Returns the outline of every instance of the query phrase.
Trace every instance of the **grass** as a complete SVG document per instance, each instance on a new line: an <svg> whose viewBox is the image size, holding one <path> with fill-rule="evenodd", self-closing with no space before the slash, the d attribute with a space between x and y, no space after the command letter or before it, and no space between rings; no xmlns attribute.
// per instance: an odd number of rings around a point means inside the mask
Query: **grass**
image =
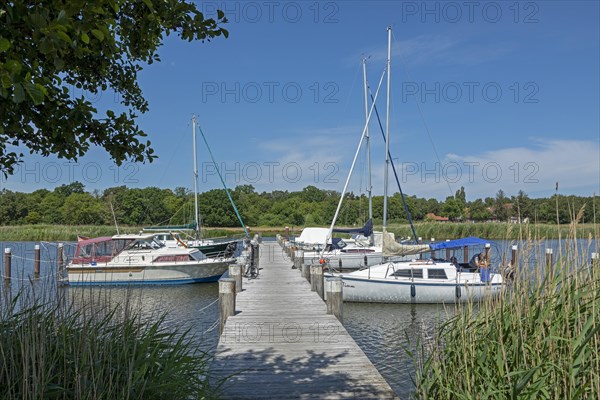
<svg viewBox="0 0 600 400"><path fill-rule="evenodd" d="M521 225L501 223L445 223L423 222L416 225L417 234L425 240L433 238L440 240L471 236L476 236L484 238L514 240L522 239L525 231L535 231L536 237L550 239L568 236L569 230L568 224L560 227L550 224ZM0 241L76 241L78 235L87 237L110 236L116 234L116 229L112 226L82 225L73 226L63 225L49 225L40 224L34 225L0 226ZM205 229L205 237L229 237L243 234L243 228L224 228L210 227ZM284 233L285 227L260 226L251 228L250 234L260 233L265 237ZM391 223L388 228L398 237L413 236L409 224ZM581 235L588 236L594 232L593 224L585 224L578 227ZM119 228L120 233L136 233L142 230L142 227L132 226L123 226ZM298 237L304 227L290 226L290 235Z"/></svg>
<svg viewBox="0 0 600 400"><path fill-rule="evenodd" d="M164 328L164 315L153 319L144 319L129 306L104 306L105 302L87 300L83 306L66 305L60 300L23 300L26 291L22 290L13 300L5 297L0 310L0 398L47 399L174 399L215 398L215 390L208 386L206 379L209 357L197 348L188 337L188 333Z"/></svg>
<svg viewBox="0 0 600 400"><path fill-rule="evenodd" d="M581 254L577 245L579 233L576 222L566 227L569 233L552 266L546 266L543 255L539 255L537 263L530 268L523 265L515 270L516 275L512 286L504 295L477 305L469 304L458 309L457 314L441 325L431 340L423 337L417 352L411 353L419 367L417 372L415 399L600 399L600 263L590 264L587 251L599 252L589 236L585 254ZM526 252L535 251L535 240L529 240L535 233L527 232L526 240L519 248Z"/></svg>

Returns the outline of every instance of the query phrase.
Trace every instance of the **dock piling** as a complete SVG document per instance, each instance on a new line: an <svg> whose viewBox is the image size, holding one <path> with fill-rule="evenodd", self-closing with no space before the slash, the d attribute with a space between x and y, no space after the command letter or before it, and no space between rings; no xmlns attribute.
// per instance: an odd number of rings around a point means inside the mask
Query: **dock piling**
<svg viewBox="0 0 600 400"><path fill-rule="evenodd" d="M40 273L40 247L39 245L35 245L34 250L34 277L39 277Z"/></svg>
<svg viewBox="0 0 600 400"><path fill-rule="evenodd" d="M299 249L295 251L294 262L294 267L298 269L301 269L303 264L304 264L304 251L301 249Z"/></svg>
<svg viewBox="0 0 600 400"><path fill-rule="evenodd" d="M303 264L301 267L301 276L307 280L310 284L310 270L311 266L309 265Z"/></svg>
<svg viewBox="0 0 600 400"><path fill-rule="evenodd" d="M220 319L219 334L222 334L227 318L231 316L235 315L235 299L236 295L235 290L235 279L231 278L221 278L219 281L219 297L218 301L219 305Z"/></svg>
<svg viewBox="0 0 600 400"><path fill-rule="evenodd" d="M11 265L12 257L11 248L5 248L4 251L4 279L5 283L9 283L11 279Z"/></svg>
<svg viewBox="0 0 600 400"><path fill-rule="evenodd" d="M511 269L515 270L517 267L517 253L518 247L517 245L513 245L511 248L511 261L510 263Z"/></svg>
<svg viewBox="0 0 600 400"><path fill-rule="evenodd" d="M233 279L235 280L235 292L238 293L242 291L242 284L243 266L239 264L229 265L229 276Z"/></svg>
<svg viewBox="0 0 600 400"><path fill-rule="evenodd" d="M343 322L343 282L341 277L332 277L326 279L326 286L327 294L326 292L327 304L327 314L332 314L341 322Z"/></svg>
<svg viewBox="0 0 600 400"><path fill-rule="evenodd" d="M64 245L63 243L58 243L57 250L57 264L59 275L63 272L63 267L64 267L63 263Z"/></svg>
<svg viewBox="0 0 600 400"><path fill-rule="evenodd" d="M553 251L551 248L547 248L546 251L546 267L548 271L548 275L551 276L555 275L554 274L553 267Z"/></svg>
<svg viewBox="0 0 600 400"><path fill-rule="evenodd" d="M324 300L325 299L324 294L324 281L323 268L321 265L317 265L315 269L314 270L314 274L311 278L311 290L314 284L314 291L316 291L319 296Z"/></svg>

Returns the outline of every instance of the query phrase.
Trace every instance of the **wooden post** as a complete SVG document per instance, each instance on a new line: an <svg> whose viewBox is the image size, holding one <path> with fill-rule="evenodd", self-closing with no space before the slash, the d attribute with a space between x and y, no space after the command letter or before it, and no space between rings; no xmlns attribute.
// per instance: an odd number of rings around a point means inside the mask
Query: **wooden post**
<svg viewBox="0 0 600 400"><path fill-rule="evenodd" d="M304 263L304 251L301 249L295 251L294 264L294 268L299 269L301 270L302 266Z"/></svg>
<svg viewBox="0 0 600 400"><path fill-rule="evenodd" d="M4 279L6 283L10 282L11 278L11 261L12 257L11 250L10 248L5 248L4 251Z"/></svg>
<svg viewBox="0 0 600 400"><path fill-rule="evenodd" d="M236 265L230 265L229 268L229 277L235 280L235 292L238 293L242 291L242 284L243 266L238 264L234 264Z"/></svg>
<svg viewBox="0 0 600 400"><path fill-rule="evenodd" d="M260 249L260 247L258 243L254 242L252 244L252 251L253 261L256 268L256 271L259 271Z"/></svg>
<svg viewBox="0 0 600 400"><path fill-rule="evenodd" d="M511 249L511 261L510 263L511 269L515 270L517 267L517 251L518 247L517 245L513 245Z"/></svg>
<svg viewBox="0 0 600 400"><path fill-rule="evenodd" d="M469 250L467 246L465 246L463 250L464 250L464 263L469 263Z"/></svg>
<svg viewBox="0 0 600 400"><path fill-rule="evenodd" d="M301 268L301 276L303 277L310 283L311 280L310 271L311 266L306 264L303 264Z"/></svg>
<svg viewBox="0 0 600 400"><path fill-rule="evenodd" d="M432 260L436 258L435 257L436 254L434 250L431 250L431 258ZM431 243L432 245L435 241L435 238L431 238Z"/></svg>
<svg viewBox="0 0 600 400"><path fill-rule="evenodd" d="M63 272L63 267L64 269L63 262L64 245L63 243L59 243L57 249L57 263L59 275Z"/></svg>
<svg viewBox="0 0 600 400"><path fill-rule="evenodd" d="M449 261L450 261L451 255L451 251L448 247L446 250L446 260ZM446 242L448 242L451 240L447 239L446 238Z"/></svg>
<svg viewBox="0 0 600 400"><path fill-rule="evenodd" d="M324 294L324 280L323 267L319 264L316 269L315 267L314 281L317 294L324 300L325 299ZM311 282L311 289L312 287L312 280Z"/></svg>
<svg viewBox="0 0 600 400"><path fill-rule="evenodd" d="M40 273L40 247L39 245L35 245L34 250L34 277L39 277Z"/></svg>
<svg viewBox="0 0 600 400"><path fill-rule="evenodd" d="M289 241L289 228L287 225L285 228L285 239Z"/></svg>
<svg viewBox="0 0 600 400"><path fill-rule="evenodd" d="M317 291L317 269L322 269L321 265L311 265L310 268L310 275L311 291Z"/></svg>
<svg viewBox="0 0 600 400"><path fill-rule="evenodd" d="M546 266L548 271L548 275L552 277L554 275L553 266L553 261L552 250L551 248L547 248L546 251Z"/></svg>
<svg viewBox="0 0 600 400"><path fill-rule="evenodd" d="M343 322L343 282L341 277L332 277L326 279L326 286L327 294L326 292L327 304L327 314L332 314L337 317L340 322Z"/></svg>
<svg viewBox="0 0 600 400"><path fill-rule="evenodd" d="M235 280L231 278L221 278L219 281L219 300L220 324L219 333L222 335L226 321L229 316L233 316L235 313Z"/></svg>

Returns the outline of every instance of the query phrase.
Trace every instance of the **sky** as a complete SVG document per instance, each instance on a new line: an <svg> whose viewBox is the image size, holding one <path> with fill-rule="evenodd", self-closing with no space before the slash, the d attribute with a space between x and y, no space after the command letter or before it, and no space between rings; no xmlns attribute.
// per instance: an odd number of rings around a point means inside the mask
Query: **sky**
<svg viewBox="0 0 600 400"><path fill-rule="evenodd" d="M387 26L392 27L390 118L390 149L404 193L421 197L444 199L464 185L468 200L494 196L500 188L509 196L523 190L533 198L553 195L558 181L558 193L588 196L600 193L600 11L598 1L543 1L401 1L212 1L195 3L210 18L218 7L228 16L229 39L189 43L170 36L159 51L162 62L145 67L138 78L151 109L138 119L159 157L154 163L114 165L102 149L95 148L76 162L27 154L14 175L0 181L0 187L25 192L80 181L90 190L123 185L130 187L193 188L191 118L195 114L229 187L249 183L259 191L298 190L308 185L341 192L365 126L365 112L361 58L366 58L367 78L374 95L386 66ZM373 193L383 194L385 148L378 122L373 112L370 124ZM198 151L200 191L222 187L200 135ZM368 177L366 145L360 150L348 188L355 193L366 193ZM100 110L119 107L118 98L109 92L91 99ZM386 123L386 77L375 102L384 128ZM398 190L390 170L390 193Z"/></svg>

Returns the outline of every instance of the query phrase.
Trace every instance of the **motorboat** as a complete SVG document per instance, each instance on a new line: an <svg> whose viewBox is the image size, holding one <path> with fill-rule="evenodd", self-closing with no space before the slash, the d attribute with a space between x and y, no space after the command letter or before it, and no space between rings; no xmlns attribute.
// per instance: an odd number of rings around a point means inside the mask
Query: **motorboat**
<svg viewBox="0 0 600 400"><path fill-rule="evenodd" d="M71 285L135 284L179 284L217 281L230 265L236 262L235 258L229 257L209 258L195 248L169 247L157 240L154 234L126 234L109 237L100 237L78 241L74 256L66 267L67 276L62 282Z"/></svg>

